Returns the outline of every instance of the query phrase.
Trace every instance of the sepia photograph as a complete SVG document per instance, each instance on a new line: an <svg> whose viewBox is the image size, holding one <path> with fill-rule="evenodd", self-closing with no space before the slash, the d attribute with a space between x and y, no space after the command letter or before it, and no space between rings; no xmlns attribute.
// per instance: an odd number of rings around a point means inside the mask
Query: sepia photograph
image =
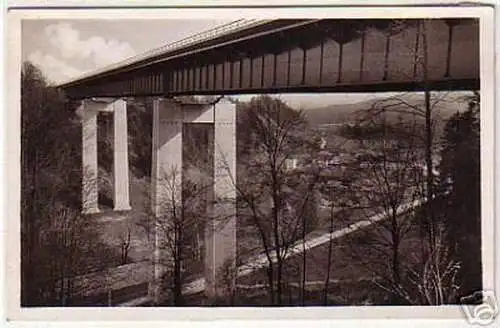
<svg viewBox="0 0 500 328"><path fill-rule="evenodd" d="M20 285L17 306L21 308L96 307L337 308L394 306L398 308L456 306L463 321L492 324L499 310L492 288L492 241L493 217L485 218L485 206L491 215L493 180L492 171L485 171L486 143L493 142L492 131L484 131L486 121L494 121L493 110L485 111L484 73L492 56L483 56L484 26L479 11L435 12L427 7L428 17L417 14L375 16L368 10L341 17L306 15L240 17L227 14L185 17L180 12L162 19L123 16L20 18L20 75L11 78L20 81L20 135L19 262ZM482 314L469 310L483 306Z"/></svg>

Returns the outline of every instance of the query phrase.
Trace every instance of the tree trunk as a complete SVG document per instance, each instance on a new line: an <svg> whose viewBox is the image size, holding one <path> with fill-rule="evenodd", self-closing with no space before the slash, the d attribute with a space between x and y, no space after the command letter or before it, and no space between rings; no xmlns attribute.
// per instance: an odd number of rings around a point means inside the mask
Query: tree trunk
<svg viewBox="0 0 500 328"><path fill-rule="evenodd" d="M328 305L329 286L330 280L330 276L331 264L332 258L331 260L333 249L333 239L331 235L333 232L334 215L334 211L333 204L331 204L330 209L330 215L329 232L330 234L328 248L328 252L327 269L324 287L324 305Z"/></svg>
<svg viewBox="0 0 500 328"><path fill-rule="evenodd" d="M277 176L273 175L273 183L272 187L273 199L273 205L272 212L274 241L275 245L274 250L276 254L277 263L276 272L276 305L282 305L282 269L281 246L279 235L279 224L280 226L279 218L278 207L280 203L278 192L278 185L276 181L276 177Z"/></svg>
<svg viewBox="0 0 500 328"><path fill-rule="evenodd" d="M182 292L182 249L183 245L181 245L182 241L182 235L181 228L176 225L175 230L175 238L174 245L175 249L174 258L173 286L173 301L175 306L179 306L183 305Z"/></svg>
<svg viewBox="0 0 500 328"><path fill-rule="evenodd" d="M306 267L307 263L306 258L306 250L305 243L306 231L305 233L306 226L306 222L305 215L303 215L302 224L302 253L302 278L301 299L303 307L305 305L306 283Z"/></svg>
<svg viewBox="0 0 500 328"><path fill-rule="evenodd" d="M428 83L428 53L427 30L427 25L424 19L422 26L423 59L423 78L425 86L424 96L425 96L425 147L425 164L427 172L425 187L425 192L427 201L426 206L426 214L423 219L423 225L425 230L421 231L422 245L428 237L430 251L432 254L434 246L434 226L433 199L433 174L432 151L433 146L432 123L432 110L430 100L431 95ZM422 247L422 263L425 263L427 256L424 244ZM425 238L425 234L427 234L427 238Z"/></svg>
<svg viewBox="0 0 500 328"><path fill-rule="evenodd" d="M275 300L274 281L274 274L273 265L274 264L270 263L268 268L267 269L268 285L269 283L270 299L271 305L273 305L275 304Z"/></svg>
<svg viewBox="0 0 500 328"><path fill-rule="evenodd" d="M277 305L282 305L282 275L283 271L282 260L279 256L278 258L277 269L277 276L276 283L277 281L276 292L276 297Z"/></svg>
<svg viewBox="0 0 500 328"><path fill-rule="evenodd" d="M400 276L400 261L399 256L400 238L398 229L396 208L392 208L391 226L392 244L392 259L391 268L392 272L393 286L397 289L393 294L393 302L392 300L393 305L399 305L400 299L398 292L401 281Z"/></svg>
<svg viewBox="0 0 500 328"><path fill-rule="evenodd" d="M425 157L427 174L426 181L427 214L426 223L429 242L430 251L432 254L434 247L435 239L434 235L435 231L435 219L433 209L433 188L434 190L433 181L433 173L432 150L433 142L432 127L432 123L430 99L430 91L426 89L425 94L425 106L426 144Z"/></svg>

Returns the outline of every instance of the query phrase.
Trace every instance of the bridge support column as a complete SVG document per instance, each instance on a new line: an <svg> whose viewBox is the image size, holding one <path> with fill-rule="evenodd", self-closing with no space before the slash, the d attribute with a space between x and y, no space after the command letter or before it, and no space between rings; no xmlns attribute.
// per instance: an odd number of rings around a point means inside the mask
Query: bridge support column
<svg viewBox="0 0 500 328"><path fill-rule="evenodd" d="M236 239L236 193L234 184L236 177L236 112L235 105L223 99L214 107L214 201L212 219L206 226L205 235L205 293L209 300L216 301L220 298L226 300L231 297L235 283Z"/></svg>
<svg viewBox="0 0 500 328"><path fill-rule="evenodd" d="M81 105L82 117L82 213L86 214L99 213L98 202L98 172L97 149L97 121L98 109L91 100L83 100Z"/></svg>
<svg viewBox="0 0 500 328"><path fill-rule="evenodd" d="M114 210L117 211L130 210L129 191L129 170L128 147L127 114L127 105L125 100L120 99L113 102L113 116L114 122L113 126L114 132L114 164L113 168L114 186Z"/></svg>
<svg viewBox="0 0 500 328"><path fill-rule="evenodd" d="M152 178L151 203L154 216L155 241L154 246L154 281L151 292L155 302L161 301L162 287L161 281L166 271L165 261L170 259L165 243L168 237L164 234L169 233L168 224L174 214L174 208L180 216L181 203L182 173L182 131L183 115L181 106L177 103L170 99L155 99L153 103L152 168Z"/></svg>

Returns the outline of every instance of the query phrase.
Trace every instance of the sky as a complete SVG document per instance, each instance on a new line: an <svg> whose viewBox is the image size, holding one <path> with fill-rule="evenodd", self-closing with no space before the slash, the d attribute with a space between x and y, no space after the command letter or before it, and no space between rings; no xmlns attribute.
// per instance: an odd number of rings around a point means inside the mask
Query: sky
<svg viewBox="0 0 500 328"><path fill-rule="evenodd" d="M115 19L105 19L93 20L71 19L60 20L34 19L22 21L22 61L29 60L43 71L48 80L54 83L60 83L83 74L158 47L223 24L229 23L229 20L152 19L147 20ZM358 94L284 94L279 97L295 108L305 109L324 106L337 103L354 103L381 96L381 94ZM243 101L250 96L241 96Z"/></svg>

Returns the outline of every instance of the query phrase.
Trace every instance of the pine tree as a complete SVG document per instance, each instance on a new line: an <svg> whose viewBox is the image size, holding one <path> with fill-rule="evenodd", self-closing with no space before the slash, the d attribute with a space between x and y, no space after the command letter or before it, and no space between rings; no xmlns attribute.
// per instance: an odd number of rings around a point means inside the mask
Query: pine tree
<svg viewBox="0 0 500 328"><path fill-rule="evenodd" d="M481 289L481 221L480 198L480 137L479 114L479 95L476 91L468 100L469 106L465 112L458 112L449 119L445 127L443 139L443 147L441 152L440 177L440 190L443 198L442 219L447 236L447 241L450 245L456 259L461 262L460 278L461 282L460 295L465 296Z"/></svg>

